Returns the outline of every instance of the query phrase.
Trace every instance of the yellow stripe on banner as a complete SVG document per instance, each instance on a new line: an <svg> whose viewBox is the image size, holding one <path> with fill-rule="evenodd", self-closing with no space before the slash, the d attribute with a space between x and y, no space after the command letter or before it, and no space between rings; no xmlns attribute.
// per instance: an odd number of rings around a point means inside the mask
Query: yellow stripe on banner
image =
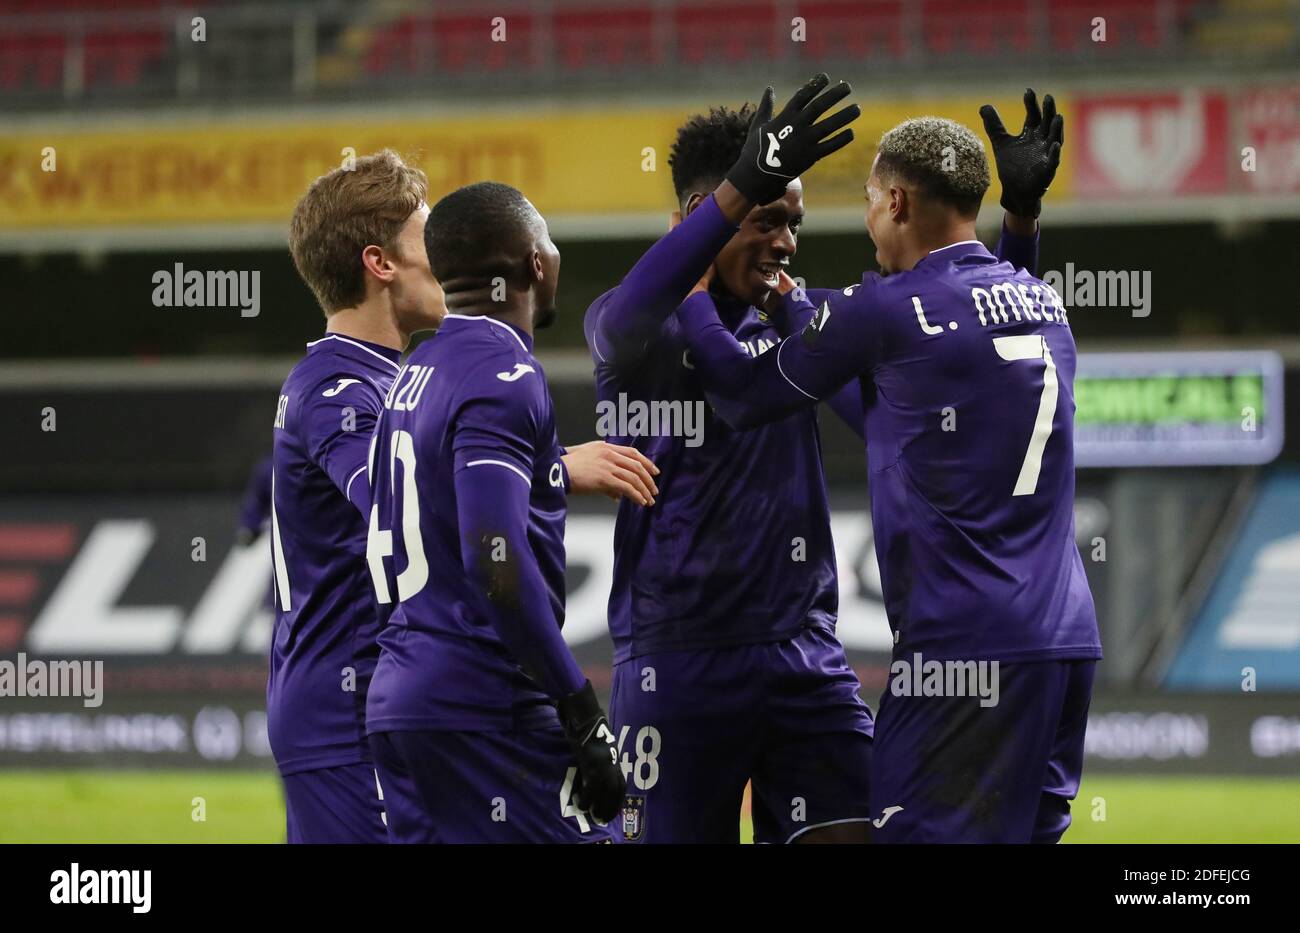
<svg viewBox="0 0 1300 933"><path fill-rule="evenodd" d="M491 179L519 186L546 216L665 213L673 208L668 153L677 125L703 106L688 105L635 111L598 109L558 112L531 110L527 112L353 120L214 121L196 126L165 124L146 128L9 132L0 141L0 227L42 229L146 224L286 223L297 200L313 179L343 163L348 148L360 156L388 146L417 162L431 178L431 200L470 181ZM860 207L862 188L879 134L907 116L933 114L962 120L983 136L977 112L984 100L927 100L866 104L855 128L859 141L811 172L806 188L810 207ZM1023 111L1019 99L994 99L1011 129L1019 129ZM1069 191L1068 157L1052 193L1056 198ZM995 179L991 199L999 196Z"/></svg>

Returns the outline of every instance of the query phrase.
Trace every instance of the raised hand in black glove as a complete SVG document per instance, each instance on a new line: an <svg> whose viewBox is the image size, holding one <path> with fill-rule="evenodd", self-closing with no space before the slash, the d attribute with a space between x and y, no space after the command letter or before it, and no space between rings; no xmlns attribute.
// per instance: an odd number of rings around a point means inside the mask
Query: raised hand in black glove
<svg viewBox="0 0 1300 933"><path fill-rule="evenodd" d="M1026 89L1024 96L1026 118L1020 134L1014 137L1009 134L995 108L986 104L979 110L992 145L998 174L1002 187L1001 206L1010 213L1018 216L1037 218L1041 210L1041 200L1053 179L1060 161L1060 154L1063 141L1063 117L1057 113L1053 97L1049 94L1044 97L1041 113L1034 89Z"/></svg>
<svg viewBox="0 0 1300 933"><path fill-rule="evenodd" d="M587 681L580 690L561 699L557 705L560 722L576 756L577 772L573 793L573 802L576 808L587 813L597 822L603 825L609 822L619 810L626 787L624 775L618 763L615 740L606 716L596 697L591 682Z"/></svg>
<svg viewBox="0 0 1300 933"><path fill-rule="evenodd" d="M727 179L743 195L756 204L767 204L781 197L790 181L802 174L818 161L848 144L854 137L851 129L829 138L835 132L845 127L860 115L859 106L852 104L819 123L814 122L851 92L851 86L843 81L827 91L829 77L819 73L797 92L778 115L773 119L774 90L768 86L751 122L747 139L739 159L727 174Z"/></svg>

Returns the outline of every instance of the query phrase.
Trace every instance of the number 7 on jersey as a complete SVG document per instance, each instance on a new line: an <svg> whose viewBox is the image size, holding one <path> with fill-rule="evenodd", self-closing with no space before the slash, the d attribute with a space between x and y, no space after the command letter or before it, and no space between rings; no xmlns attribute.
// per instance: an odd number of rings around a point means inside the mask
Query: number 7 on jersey
<svg viewBox="0 0 1300 933"><path fill-rule="evenodd" d="M1058 395L1058 383L1056 369L1045 338L1039 334L998 337L993 339L993 344L1000 357L1007 361L1034 360L1041 359L1045 363L1043 388L1036 417L1026 453L1012 496L1032 495L1036 491L1044 450L1053 428Z"/></svg>

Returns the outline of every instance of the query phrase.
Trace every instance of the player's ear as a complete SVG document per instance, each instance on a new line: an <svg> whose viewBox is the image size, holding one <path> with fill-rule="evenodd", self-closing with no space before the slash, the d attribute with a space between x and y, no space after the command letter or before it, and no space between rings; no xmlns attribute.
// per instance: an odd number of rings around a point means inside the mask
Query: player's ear
<svg viewBox="0 0 1300 933"><path fill-rule="evenodd" d="M897 223L904 223L909 219L911 207L908 192L903 187L896 185L891 185L889 189L889 212L891 220Z"/></svg>
<svg viewBox="0 0 1300 933"><path fill-rule="evenodd" d="M694 192L688 198L686 202L684 211L682 212L682 216L687 216L703 202L705 195L699 192Z"/></svg>
<svg viewBox="0 0 1300 933"><path fill-rule="evenodd" d="M382 247L373 244L365 247L361 256L363 267L368 272L384 282L391 282L393 275L393 265Z"/></svg>
<svg viewBox="0 0 1300 933"><path fill-rule="evenodd" d="M533 283L541 283L545 278L545 268L541 251L534 249L531 254L529 261L530 281Z"/></svg>

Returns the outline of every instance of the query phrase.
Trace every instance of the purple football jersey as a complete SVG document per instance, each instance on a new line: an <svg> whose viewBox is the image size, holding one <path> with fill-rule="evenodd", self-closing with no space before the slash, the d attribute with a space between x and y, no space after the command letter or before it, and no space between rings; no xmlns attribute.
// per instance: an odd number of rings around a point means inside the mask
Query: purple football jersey
<svg viewBox="0 0 1300 933"><path fill-rule="evenodd" d="M735 431L706 404L706 391L713 391L696 368L676 309L735 231L710 196L642 258L621 285L596 299L586 314L583 329L594 361L599 406L614 415L662 406L663 411L697 412L695 436L683 431L653 433L651 420L638 432L633 418L611 418L609 441L636 447L659 466L657 505L645 510L624 499L619 506L614 535L614 569L608 616L617 663L648 653L785 640L812 626L833 631L838 607L838 585L816 410L800 411L752 430ZM734 347L757 359L784 337L780 323L755 307L714 295L714 302ZM1037 237L1012 237L1004 231L1002 248L1020 265L1036 262ZM863 410L856 390L825 395L838 413ZM791 315L809 315L792 299Z"/></svg>
<svg viewBox="0 0 1300 933"><path fill-rule="evenodd" d="M807 406L853 379L870 386L865 423L875 543L888 615L900 656L916 652L937 660L1100 658L1101 652L1094 606L1074 537L1073 386L1077 353L1064 308L1057 293L1024 270L994 257L976 240L934 250L910 271L883 277L871 272L859 284L827 296L802 332L753 362L732 351L751 373L743 388L714 402L734 425L753 425ZM701 315L686 325L692 340L727 341L725 320L703 325Z"/></svg>
<svg viewBox="0 0 1300 933"><path fill-rule="evenodd" d="M370 693L366 724L370 732L527 729L559 723L553 703L505 646L492 621L495 611L463 565L456 478L459 471L481 471L504 491L508 484L527 484L527 554L507 558L526 561L541 575L544 606L527 605L521 611L558 628L564 620L566 475L556 434L553 406L541 366L533 355L531 337L495 319L448 314L439 331L412 353L387 398L376 434L369 560L384 624L379 640L383 649Z"/></svg>
<svg viewBox="0 0 1300 933"><path fill-rule="evenodd" d="M378 654L375 603L365 561L366 527L363 515L369 511L369 487L366 468L372 435L382 403L398 370L398 351L338 334L310 343L307 356L294 367L281 389L274 430L271 521L276 609L268 686L268 730L272 751L283 774L369 761L364 729L366 692Z"/></svg>

